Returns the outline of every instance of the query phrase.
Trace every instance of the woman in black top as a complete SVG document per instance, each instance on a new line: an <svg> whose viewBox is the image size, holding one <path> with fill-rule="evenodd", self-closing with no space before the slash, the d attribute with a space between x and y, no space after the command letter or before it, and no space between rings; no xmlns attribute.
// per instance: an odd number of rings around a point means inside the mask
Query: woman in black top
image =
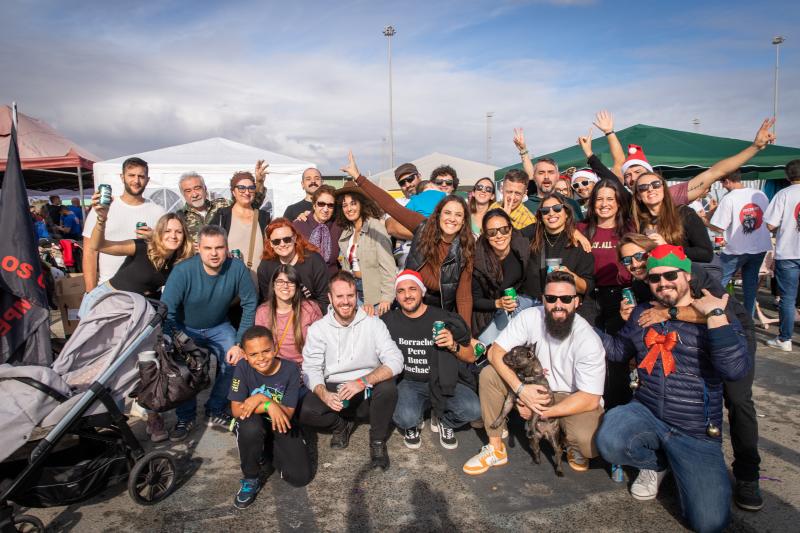
<svg viewBox="0 0 800 533"><path fill-rule="evenodd" d="M507 324L509 319L523 309L533 305L533 299L522 294L524 277L529 257L529 243L518 230L513 228L510 216L502 208L495 208L487 211L482 220L481 234L476 243L472 280L473 310L472 317L472 327L473 335L486 345L492 343ZM504 289L513 288L518 294L517 298L504 297Z"/></svg>

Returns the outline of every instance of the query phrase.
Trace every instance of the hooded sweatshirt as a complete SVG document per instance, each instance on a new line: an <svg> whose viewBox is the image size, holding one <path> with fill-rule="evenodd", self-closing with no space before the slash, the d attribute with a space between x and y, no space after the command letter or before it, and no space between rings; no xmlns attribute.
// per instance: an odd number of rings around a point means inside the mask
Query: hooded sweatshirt
<svg viewBox="0 0 800 533"><path fill-rule="evenodd" d="M334 312L331 308L324 316L309 327L303 352L303 371L305 384L312 392L317 385L328 383L341 383L357 379L371 372L381 365L385 365L390 368L394 377L403 371L403 355L392 339L384 322L378 318L369 316L359 308L354 319L348 326L341 325L334 316Z"/></svg>

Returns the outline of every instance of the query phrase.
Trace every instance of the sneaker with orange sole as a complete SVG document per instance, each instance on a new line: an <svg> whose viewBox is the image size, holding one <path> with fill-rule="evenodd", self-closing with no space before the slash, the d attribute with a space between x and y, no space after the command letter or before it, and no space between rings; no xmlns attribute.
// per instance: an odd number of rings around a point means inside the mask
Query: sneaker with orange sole
<svg viewBox="0 0 800 533"><path fill-rule="evenodd" d="M494 466L499 466L507 464L508 460L505 446L500 449L495 449L490 443L481 448L481 451L466 462L463 467L463 471L467 474L472 475L479 475L485 473L490 468Z"/></svg>

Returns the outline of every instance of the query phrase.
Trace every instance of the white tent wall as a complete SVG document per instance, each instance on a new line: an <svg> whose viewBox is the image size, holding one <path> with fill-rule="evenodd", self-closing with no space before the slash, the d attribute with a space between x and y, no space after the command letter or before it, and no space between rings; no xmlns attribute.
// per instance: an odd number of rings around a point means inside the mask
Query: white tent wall
<svg viewBox="0 0 800 533"><path fill-rule="evenodd" d="M448 165L454 168L458 175L460 187L474 185L481 177L489 177L493 179L494 172L498 167L484 163L465 159L442 153L435 152L411 161L418 169L422 179L429 179L431 172L436 168L442 165ZM399 189L394 176L394 167L369 176L370 180L386 190L395 190Z"/></svg>

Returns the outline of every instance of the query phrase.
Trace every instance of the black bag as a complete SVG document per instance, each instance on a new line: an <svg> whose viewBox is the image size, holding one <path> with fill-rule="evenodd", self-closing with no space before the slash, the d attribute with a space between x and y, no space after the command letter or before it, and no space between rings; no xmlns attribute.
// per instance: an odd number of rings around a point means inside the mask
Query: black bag
<svg viewBox="0 0 800 533"><path fill-rule="evenodd" d="M194 341L183 332L176 332L173 343L166 345L160 338L156 344L156 360L139 362L140 382L130 395L144 408L157 412L169 411L185 401L194 397L210 384L210 360L208 351L196 345Z"/></svg>

